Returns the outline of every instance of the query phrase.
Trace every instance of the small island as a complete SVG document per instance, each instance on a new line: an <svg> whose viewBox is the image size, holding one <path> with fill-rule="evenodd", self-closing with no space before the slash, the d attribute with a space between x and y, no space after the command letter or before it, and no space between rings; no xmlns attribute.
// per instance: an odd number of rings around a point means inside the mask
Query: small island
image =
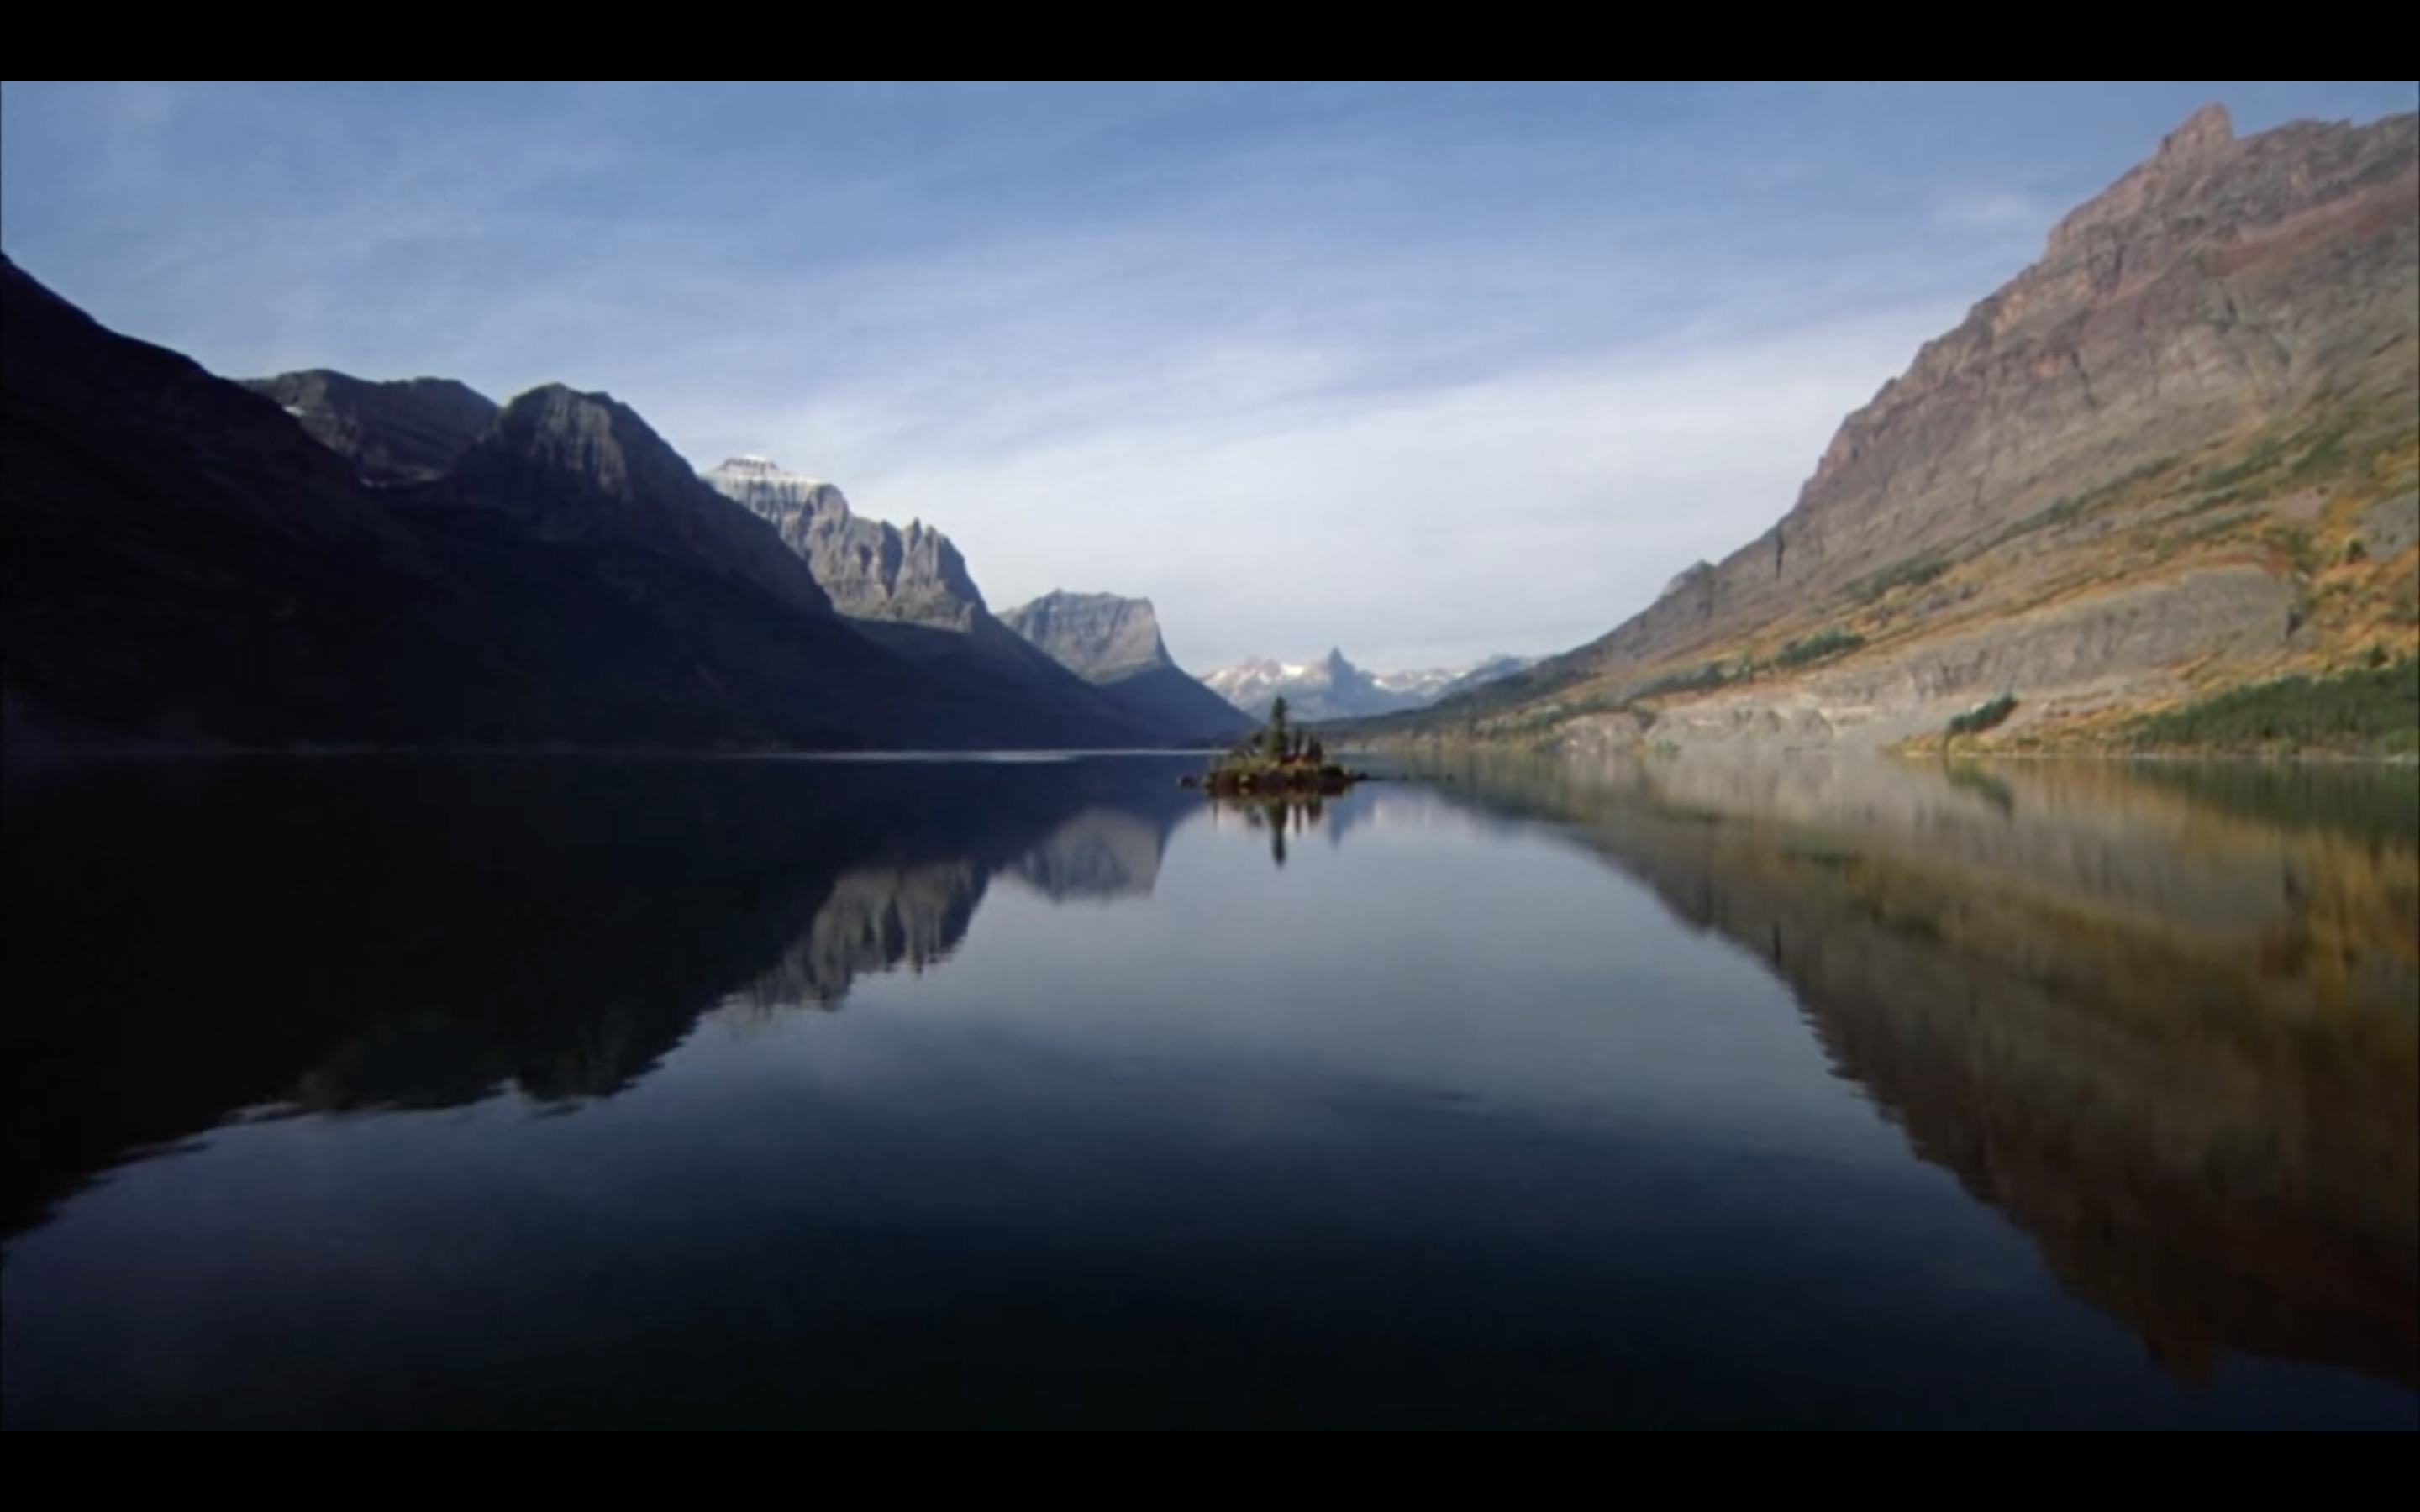
<svg viewBox="0 0 2420 1512"><path fill-rule="evenodd" d="M1328 761L1324 744L1315 734L1299 728L1288 729L1286 702L1281 696L1273 702L1269 723L1257 734L1214 761L1205 774L1180 779L1182 785L1198 788L1214 796L1270 797L1309 795L1328 795L1342 794L1369 775Z"/></svg>

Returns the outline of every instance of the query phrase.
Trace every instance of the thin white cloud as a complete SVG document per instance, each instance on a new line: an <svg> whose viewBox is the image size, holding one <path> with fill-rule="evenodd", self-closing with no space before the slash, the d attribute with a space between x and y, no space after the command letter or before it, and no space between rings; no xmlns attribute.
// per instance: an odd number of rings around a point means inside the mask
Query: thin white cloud
<svg viewBox="0 0 2420 1512"><path fill-rule="evenodd" d="M1276 377L1321 369L1319 362L1211 355L1199 371L1103 374L1094 423L1024 447L942 446L842 483L867 514L937 521L963 545L989 598L1004 606L1058 587L1150 594L1179 658L1202 671L1249 655L1311 655L1338 642L1357 658L1381 667L1462 662L1497 649L1546 653L1594 637L1644 605L1681 566L1726 552L1786 511L1834 427L1955 312L1931 306L1725 345L1664 345L1450 386L1319 394ZM1155 409L1114 404L1115 393L1145 381L1223 397L1224 403ZM876 432L906 427L875 409L849 412ZM976 439L1016 431L974 414L965 431ZM1253 373L1274 376L1257 395L1238 388Z"/></svg>

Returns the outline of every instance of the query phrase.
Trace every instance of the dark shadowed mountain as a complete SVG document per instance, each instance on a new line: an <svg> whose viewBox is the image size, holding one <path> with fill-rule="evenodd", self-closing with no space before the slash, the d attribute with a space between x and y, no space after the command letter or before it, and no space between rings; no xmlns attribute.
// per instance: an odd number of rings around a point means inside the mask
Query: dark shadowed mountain
<svg viewBox="0 0 2420 1512"><path fill-rule="evenodd" d="M351 462L364 482L381 484L426 481L443 474L486 430L498 410L495 403L455 379L428 378L372 382L325 369L315 369L242 381L242 386L273 400L296 417L312 438Z"/></svg>
<svg viewBox="0 0 2420 1512"><path fill-rule="evenodd" d="M411 757L101 764L45 785L7 789L6 907L12 933L49 943L0 958L12 1012L0 1021L0 1236L38 1223L50 1204L118 1160L215 1126L236 1110L456 1106L515 1091L541 1103L613 1096L641 1080L711 1011L836 1010L866 976L938 964L958 946L994 878L1062 900L1147 894L1171 830L1202 810L1199 797L1115 763L882 763L612 758Z"/></svg>
<svg viewBox="0 0 2420 1512"><path fill-rule="evenodd" d="M108 332L3 258L0 265L0 582L1 647L12 718L29 704L98 729L174 741L492 740L555 733L532 707L535 672L499 634L491 614L453 579L423 543L275 402L212 377L180 355Z"/></svg>
<svg viewBox="0 0 2420 1512"><path fill-rule="evenodd" d="M516 533L535 542L596 548L631 548L749 585L785 605L817 617L831 617L832 604L805 564L764 524L699 482L690 466L633 411L605 394L578 393L561 385L546 385L515 398L440 483L398 497L417 508L458 508L488 512L510 523Z"/></svg>
<svg viewBox="0 0 2420 1512"><path fill-rule="evenodd" d="M844 619L775 528L706 486L635 413L608 397L549 385L497 409L437 477L406 482L453 447L472 406L442 386L357 384L332 374L291 387L302 420L278 400L210 376L181 356L108 332L5 262L5 479L0 479L7 710L12 735L133 738L173 744L453 746L553 744L676 747L1052 746L1133 743L1133 722L1003 629L1009 656L1064 686L1038 698L1029 683L876 644ZM345 455L314 439L305 425L311 403L325 403Z"/></svg>

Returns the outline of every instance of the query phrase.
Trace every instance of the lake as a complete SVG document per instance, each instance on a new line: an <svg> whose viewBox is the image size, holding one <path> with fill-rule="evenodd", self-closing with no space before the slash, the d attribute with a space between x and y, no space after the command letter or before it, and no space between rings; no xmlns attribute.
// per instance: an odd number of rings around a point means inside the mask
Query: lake
<svg viewBox="0 0 2420 1512"><path fill-rule="evenodd" d="M1174 782L1199 762L1169 757L892 761L332 757L132 764L12 780L7 801L0 1418L8 1427L1032 1427L2420 1426L2420 780L2412 771L2183 765L1440 762L1313 808L1215 807Z"/></svg>

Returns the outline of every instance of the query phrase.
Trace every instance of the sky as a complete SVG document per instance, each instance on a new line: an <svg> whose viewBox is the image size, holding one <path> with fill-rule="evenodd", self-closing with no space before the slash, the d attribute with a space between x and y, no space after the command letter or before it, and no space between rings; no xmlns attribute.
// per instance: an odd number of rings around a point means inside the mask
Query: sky
<svg viewBox="0 0 2420 1512"><path fill-rule="evenodd" d="M371 378L453 376L500 400L549 380L613 393L701 468L746 452L839 485L861 514L946 530L996 609L1058 588L1150 596L1177 660L1200 673L1253 655L1304 660L1340 645L1357 664L1388 671L1567 649L1612 629L1694 561L1719 559L1786 512L1838 422L2038 252L2053 223L2149 153L2197 105L2224 102L2243 134L2296 118L2367 121L2420 103L2414 82L1460 86L407 85L0 85L0 249L105 324L239 378L322 365Z"/></svg>

